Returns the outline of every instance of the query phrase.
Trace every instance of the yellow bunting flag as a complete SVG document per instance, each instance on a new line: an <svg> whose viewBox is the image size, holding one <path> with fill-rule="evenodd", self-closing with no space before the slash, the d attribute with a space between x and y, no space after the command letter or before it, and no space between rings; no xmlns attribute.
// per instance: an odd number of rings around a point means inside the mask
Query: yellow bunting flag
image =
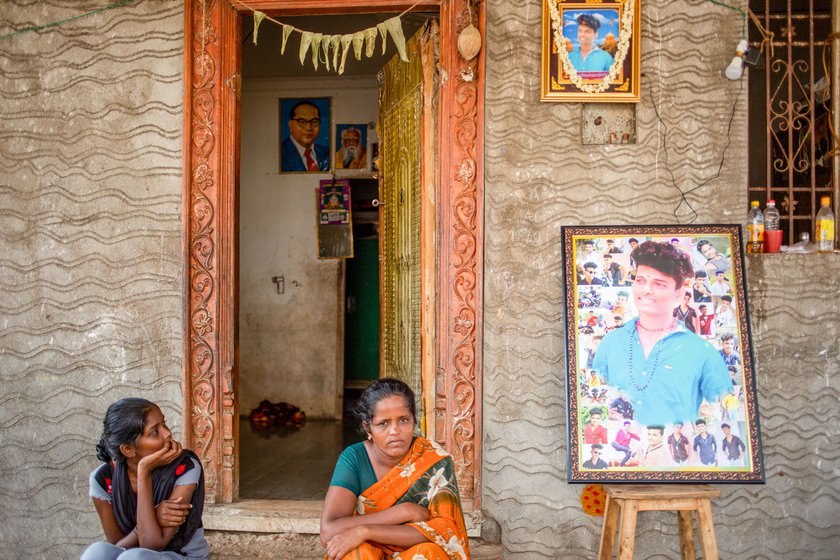
<svg viewBox="0 0 840 560"><path fill-rule="evenodd" d="M319 69L318 68L319 56L319 52L323 35L322 33L314 33L312 37L311 45L312 59L315 70Z"/></svg>
<svg viewBox="0 0 840 560"><path fill-rule="evenodd" d="M328 35L324 35L321 42L322 51L323 57L323 61L328 72L330 69L330 55L329 50L331 45L330 36Z"/></svg>
<svg viewBox="0 0 840 560"><path fill-rule="evenodd" d="M377 33L377 27L373 27L367 29L363 31L365 38L365 56L369 58L373 56L374 52L375 45Z"/></svg>
<svg viewBox="0 0 840 560"><path fill-rule="evenodd" d="M361 59L362 50L365 38L365 31L359 31L354 33L351 37L354 51L354 55L357 61Z"/></svg>
<svg viewBox="0 0 840 560"><path fill-rule="evenodd" d="M342 48L340 65L337 72L341 75L344 71L346 59L352 42L354 38L354 35L344 35L340 36L341 46Z"/></svg>
<svg viewBox="0 0 840 560"><path fill-rule="evenodd" d="M383 22L386 28L390 34L400 55L401 60L405 62L409 62L405 47L406 40L403 33L400 17L395 17Z"/></svg>
<svg viewBox="0 0 840 560"><path fill-rule="evenodd" d="M384 55L386 51L387 45L387 30L385 22L377 24L376 26L382 39L382 54Z"/></svg>
<svg viewBox="0 0 840 560"><path fill-rule="evenodd" d="M294 27L286 24L282 24L282 36L281 55L284 54L288 38L291 33L294 29Z"/></svg>
<svg viewBox="0 0 840 560"><path fill-rule="evenodd" d="M338 67L339 48L341 40L341 35L332 35L330 38L330 47L332 51L332 60L333 70L337 71Z"/></svg>
<svg viewBox="0 0 840 560"><path fill-rule="evenodd" d="M312 41L313 35L311 32L303 31L301 35L301 40L299 56L301 64L302 66L305 60L306 54Z"/></svg>
<svg viewBox="0 0 840 560"><path fill-rule="evenodd" d="M254 14L254 23L253 40L253 44L256 45L258 44L258 30L261 23L266 16L266 14L260 11L254 11L253 16Z"/></svg>

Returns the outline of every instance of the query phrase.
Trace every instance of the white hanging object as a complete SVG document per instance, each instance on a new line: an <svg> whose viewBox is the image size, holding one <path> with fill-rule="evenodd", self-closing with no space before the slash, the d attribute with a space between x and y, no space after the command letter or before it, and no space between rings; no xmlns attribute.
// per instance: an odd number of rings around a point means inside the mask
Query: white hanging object
<svg viewBox="0 0 840 560"><path fill-rule="evenodd" d="M480 31L471 23L460 33L457 44L459 52L466 61L470 61L477 55L481 48L482 41Z"/></svg>
<svg viewBox="0 0 840 560"><path fill-rule="evenodd" d="M342 49L340 65L338 71L339 75L343 74L345 66L347 56L350 49L350 46L354 39L354 35L344 35L340 37L341 45ZM358 53L361 54L359 49Z"/></svg>
<svg viewBox="0 0 840 560"><path fill-rule="evenodd" d="M382 54L384 55L386 51L387 43L387 29L384 21L383 23L379 23L376 27L379 32L382 40Z"/></svg>
<svg viewBox="0 0 840 560"><path fill-rule="evenodd" d="M288 38L290 34L294 28L291 26L286 24L282 24L282 38L281 51L281 55L283 55L285 50Z"/></svg>
<svg viewBox="0 0 840 560"><path fill-rule="evenodd" d="M332 62L333 70L337 71L338 67L339 50L340 44L342 38L341 35L332 35L330 38L330 47L332 51Z"/></svg>
<svg viewBox="0 0 840 560"><path fill-rule="evenodd" d="M254 11L253 15L254 17L253 45L258 45L258 30L261 23L266 16L266 14L260 11Z"/></svg>
<svg viewBox="0 0 840 560"><path fill-rule="evenodd" d="M744 59L743 58L748 49L748 44L746 40L741 40L736 47L736 55L725 70L725 76L731 80L737 80L741 78L743 74Z"/></svg>
<svg viewBox="0 0 840 560"><path fill-rule="evenodd" d="M324 59L324 63L328 72L330 69L330 52L329 52L331 44L329 35L325 35L322 39L321 46Z"/></svg>
<svg viewBox="0 0 840 560"><path fill-rule="evenodd" d="M301 37L300 51L299 54L301 65L303 65L305 60L306 55L308 51L313 38L313 34L311 32L303 31Z"/></svg>
<svg viewBox="0 0 840 560"><path fill-rule="evenodd" d="M365 35L366 31L358 31L351 35L352 44L356 61L361 60L362 50L364 45Z"/></svg>
<svg viewBox="0 0 840 560"><path fill-rule="evenodd" d="M405 62L409 62L405 46L406 40L403 33L401 21L399 16L398 16L385 21L384 24L391 36L400 55L401 60Z"/></svg>
<svg viewBox="0 0 840 560"><path fill-rule="evenodd" d="M372 27L367 29L363 31L365 38L365 56L369 58L373 56L376 40L378 30L377 27Z"/></svg>
<svg viewBox="0 0 840 560"><path fill-rule="evenodd" d="M317 70L318 66L320 51L321 42L323 37L323 33L316 33L312 35L311 48L312 56L312 60L315 70Z"/></svg>

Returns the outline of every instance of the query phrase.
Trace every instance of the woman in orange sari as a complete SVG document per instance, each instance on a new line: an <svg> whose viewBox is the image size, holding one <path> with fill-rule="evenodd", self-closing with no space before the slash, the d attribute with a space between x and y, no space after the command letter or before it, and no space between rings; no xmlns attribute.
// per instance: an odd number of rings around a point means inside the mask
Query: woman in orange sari
<svg viewBox="0 0 840 560"><path fill-rule="evenodd" d="M436 443L414 435L416 414L414 394L406 384L396 379L383 378L372 383L362 394L355 411L368 440L349 446L339 457L325 500L320 529L321 541L326 549L327 560L470 560L469 546L451 456Z"/></svg>

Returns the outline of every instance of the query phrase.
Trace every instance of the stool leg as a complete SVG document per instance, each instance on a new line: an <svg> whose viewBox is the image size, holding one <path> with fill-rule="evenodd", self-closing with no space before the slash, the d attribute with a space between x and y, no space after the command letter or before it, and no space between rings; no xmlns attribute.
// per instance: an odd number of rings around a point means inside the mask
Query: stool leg
<svg viewBox="0 0 840 560"><path fill-rule="evenodd" d="M696 555L694 543L694 538L692 520L692 515L691 511L681 511L676 512L678 513L678 520L680 540L680 548L682 560L696 560Z"/></svg>
<svg viewBox="0 0 840 560"><path fill-rule="evenodd" d="M619 535L619 547L618 560L632 560L634 551L636 523L638 508L638 502L635 500L627 500L622 504L621 519L621 525Z"/></svg>
<svg viewBox="0 0 840 560"><path fill-rule="evenodd" d="M618 522L619 507L619 503L607 496L604 514L604 518L598 557L601 560L610 560L612 559L615 540Z"/></svg>
<svg viewBox="0 0 840 560"><path fill-rule="evenodd" d="M719 560L710 501L707 499L701 499L698 505L698 529L703 556L704 560Z"/></svg>

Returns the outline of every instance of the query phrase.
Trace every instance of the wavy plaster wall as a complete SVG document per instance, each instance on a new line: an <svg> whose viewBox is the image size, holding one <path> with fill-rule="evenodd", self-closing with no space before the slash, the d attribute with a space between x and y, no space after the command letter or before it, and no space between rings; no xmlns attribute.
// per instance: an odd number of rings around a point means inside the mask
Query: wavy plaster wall
<svg viewBox="0 0 840 560"><path fill-rule="evenodd" d="M181 250L183 13L180 1L137 2L57 27L2 40L0 46L0 304L0 558L78 557L84 545L101 537L101 530L87 496L87 475L95 465L94 447L101 431L101 419L108 404L126 395L141 395L160 403L177 432L181 432L182 281ZM103 2L14 0L3 2L0 34L102 8Z"/></svg>
<svg viewBox="0 0 840 560"><path fill-rule="evenodd" d="M643 1L642 100L637 109L637 144L628 146L584 146L580 144L581 105L539 103L541 0L489 0L487 10L486 240L483 507L501 526L506 558L528 559L593 557L600 531L600 519L583 515L578 500L581 487L566 484L566 427L560 226L582 224L685 224L692 216L673 183L687 191L715 173L727 138L727 125L740 85L721 76L740 31L740 19L727 10L699 0L675 2ZM839 450L837 397L840 382L837 304L839 264L836 256L752 258L748 270L767 481L767 486L725 487L714 512L722 558L835 558L840 546L840 486L837 482ZM735 160L746 156L746 93L739 99L721 177L687 195L700 223L743 223L746 212L746 168ZM676 515L644 514L637 532L637 558L679 558Z"/></svg>

